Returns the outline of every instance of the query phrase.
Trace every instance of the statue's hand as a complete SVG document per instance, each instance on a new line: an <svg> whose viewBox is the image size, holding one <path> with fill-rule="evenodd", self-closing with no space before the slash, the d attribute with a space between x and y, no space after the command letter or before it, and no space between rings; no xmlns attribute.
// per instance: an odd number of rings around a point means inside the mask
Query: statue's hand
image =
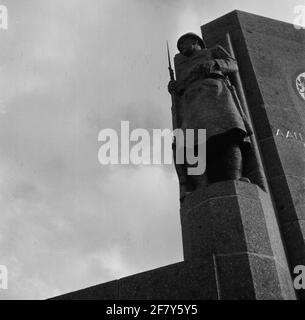
<svg viewBox="0 0 305 320"><path fill-rule="evenodd" d="M170 80L169 84L168 85L168 92L171 94L175 93L177 90L177 82L174 80Z"/></svg>
<svg viewBox="0 0 305 320"><path fill-rule="evenodd" d="M216 69L217 66L215 61L211 60L210 60L206 62L202 65L204 73L207 75L211 73L212 71Z"/></svg>

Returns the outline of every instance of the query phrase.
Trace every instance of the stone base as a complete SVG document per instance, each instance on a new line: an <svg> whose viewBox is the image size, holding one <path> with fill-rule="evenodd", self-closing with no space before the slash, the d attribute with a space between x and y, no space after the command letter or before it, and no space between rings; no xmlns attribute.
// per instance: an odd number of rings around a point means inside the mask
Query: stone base
<svg viewBox="0 0 305 320"><path fill-rule="evenodd" d="M289 272L280 234L277 225L272 205L266 193L261 190L255 185L244 182L227 181L215 184L207 188L195 192L186 198L181 209L181 215L185 261L150 271L138 274L54 298L68 300L79 299L102 300L145 300L156 299L163 300L172 299L181 300L185 299L200 300L263 299L295 299L295 294Z"/></svg>
<svg viewBox="0 0 305 320"><path fill-rule="evenodd" d="M272 204L267 194L254 184L238 181L228 181L214 184L204 189L198 190L186 198L181 208L181 218L185 261L201 261L211 257L213 258L220 298L225 299L295 299L295 294L278 226Z"/></svg>
<svg viewBox="0 0 305 320"><path fill-rule="evenodd" d="M106 283L53 298L56 300L153 300L185 300L189 299L194 300L218 300L217 291L216 280L214 276L214 269L212 260L200 263L182 262L120 279Z"/></svg>

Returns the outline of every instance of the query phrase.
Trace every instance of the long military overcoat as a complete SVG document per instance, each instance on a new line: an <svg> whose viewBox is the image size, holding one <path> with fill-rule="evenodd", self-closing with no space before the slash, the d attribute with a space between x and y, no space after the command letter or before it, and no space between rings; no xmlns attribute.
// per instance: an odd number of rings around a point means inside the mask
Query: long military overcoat
<svg viewBox="0 0 305 320"><path fill-rule="evenodd" d="M207 139L217 135L225 133L233 129L239 129L246 137L249 133L245 124L245 118L239 110L223 77L230 73L238 70L237 63L223 47L218 45L212 48L200 50L190 57L186 57L181 54L176 55L175 60L176 79L177 81L178 107L177 114L179 118L179 127L183 129L206 129ZM204 69L203 65L209 61L215 61L214 67L207 73ZM197 135L195 131L195 144Z"/></svg>

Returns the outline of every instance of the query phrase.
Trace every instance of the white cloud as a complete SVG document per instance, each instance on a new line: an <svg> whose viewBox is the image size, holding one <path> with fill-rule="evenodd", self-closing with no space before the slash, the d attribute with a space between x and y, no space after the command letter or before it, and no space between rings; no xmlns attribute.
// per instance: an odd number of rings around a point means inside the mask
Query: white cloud
<svg viewBox="0 0 305 320"><path fill-rule="evenodd" d="M0 90L1 94L0 113L0 264L7 264L9 271L9 291L0 291L1 298L45 298L110 280L114 278L176 262L182 259L177 179L172 168L156 166L103 167L98 163L97 154L99 146L96 137L102 128L119 128L121 120L131 120L132 127L151 128L171 127L170 110L170 98L166 90L168 80L166 40L170 41L173 56L176 41L181 32L194 31L198 33L200 25L221 13L235 9L239 3L245 11L247 6L263 11L264 1L251 2L229 1L224 6L223 1L166 1L130 0L110 1L93 0L87 3L80 0L29 0L7 1L9 12L9 29L2 37ZM288 14L286 8L280 13L284 20ZM277 1L277 6L284 5L284 1ZM273 15L270 7L265 14Z"/></svg>

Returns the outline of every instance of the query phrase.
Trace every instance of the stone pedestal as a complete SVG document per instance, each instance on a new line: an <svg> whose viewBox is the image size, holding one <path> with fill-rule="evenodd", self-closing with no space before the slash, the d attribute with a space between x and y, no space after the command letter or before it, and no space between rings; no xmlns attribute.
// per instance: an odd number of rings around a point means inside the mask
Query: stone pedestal
<svg viewBox="0 0 305 320"><path fill-rule="evenodd" d="M181 209L181 218L185 261L201 261L213 259L219 299L295 299L295 295L284 250L282 241L270 200L267 194L255 185L244 182L228 181L211 185L211 186L195 192L186 198Z"/></svg>
<svg viewBox="0 0 305 320"><path fill-rule="evenodd" d="M305 265L305 207L304 203L305 197L305 100L297 89L296 82L300 75L305 75L305 29L297 29L291 24L286 23L239 11L234 11L222 17L202 26L202 32L209 47L219 43L235 54L238 62L241 85L239 94L244 102L244 107L250 115L252 122L256 139L268 184L268 190L273 200L279 227L283 237L291 273L297 265ZM298 290L298 297L305 300L305 290Z"/></svg>

